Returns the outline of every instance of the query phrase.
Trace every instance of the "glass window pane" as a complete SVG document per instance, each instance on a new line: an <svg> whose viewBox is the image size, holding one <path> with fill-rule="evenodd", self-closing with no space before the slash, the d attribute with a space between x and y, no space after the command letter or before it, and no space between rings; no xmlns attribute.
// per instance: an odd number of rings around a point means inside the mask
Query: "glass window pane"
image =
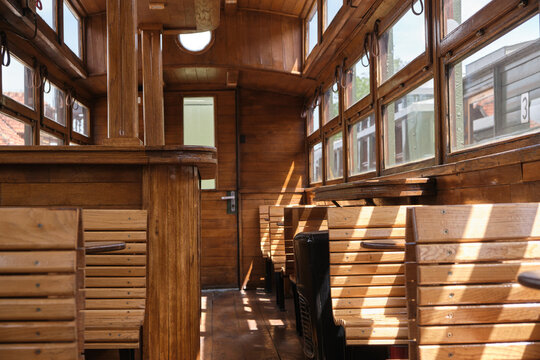
<svg viewBox="0 0 540 360"><path fill-rule="evenodd" d="M389 104L384 108L385 154L385 167L389 167L416 161L433 157L435 149L434 110L434 95L433 80L430 80L402 97Z"/></svg>
<svg viewBox="0 0 540 360"><path fill-rule="evenodd" d="M317 44L318 40L318 13L316 9L312 14L307 23L307 30L306 32L307 36L308 52L306 53L310 54L313 49Z"/></svg>
<svg viewBox="0 0 540 360"><path fill-rule="evenodd" d="M367 56L363 56L346 74L345 101L346 110L370 93L370 69ZM367 67L362 64L368 65Z"/></svg>
<svg viewBox="0 0 540 360"><path fill-rule="evenodd" d="M45 146L57 146L64 145L64 140L54 135L44 131L40 131L40 145Z"/></svg>
<svg viewBox="0 0 540 360"><path fill-rule="evenodd" d="M328 138L326 147L328 148L326 153L327 159L327 180L332 180L344 177L343 176L343 145L342 132L339 132Z"/></svg>
<svg viewBox="0 0 540 360"><path fill-rule="evenodd" d="M14 118L0 112L0 145L33 145L32 136L32 127L28 124L15 118Z"/></svg>
<svg viewBox="0 0 540 360"><path fill-rule="evenodd" d="M34 110L34 87L33 83L34 71L10 52L11 58L10 65L6 67L2 65L2 94Z"/></svg>
<svg viewBox="0 0 540 360"><path fill-rule="evenodd" d="M319 107L318 105L308 113L308 135L310 135L319 129Z"/></svg>
<svg viewBox="0 0 540 360"><path fill-rule="evenodd" d="M405 14L382 35L379 41L381 69L381 82L384 82L402 69L420 55L425 52L425 21L424 17L425 11L420 15L415 15L410 8Z"/></svg>
<svg viewBox="0 0 540 360"><path fill-rule="evenodd" d="M350 162L349 175L352 176L376 170L376 149L375 126L375 119L373 115L370 116L355 123L349 126L349 154Z"/></svg>
<svg viewBox="0 0 540 360"><path fill-rule="evenodd" d="M490 0L443 0L444 32L443 35L447 35L489 3L492 1Z"/></svg>
<svg viewBox="0 0 540 360"><path fill-rule="evenodd" d="M89 137L90 133L90 118L89 109L78 101L75 101L72 111L72 123L73 131L82 135Z"/></svg>
<svg viewBox="0 0 540 360"><path fill-rule="evenodd" d="M66 126L66 111L65 96L64 92L55 86L52 83L49 93L43 93L44 105L43 112L44 110L44 116L49 119L56 122L61 125Z"/></svg>
<svg viewBox="0 0 540 360"><path fill-rule="evenodd" d="M56 29L56 25L55 6L54 0L41 0L42 8L43 9L36 8L37 13L52 29Z"/></svg>
<svg viewBox="0 0 540 360"><path fill-rule="evenodd" d="M183 135L184 145L192 145L215 146L214 97L187 97L183 99ZM202 180L201 189L216 189L215 179Z"/></svg>
<svg viewBox="0 0 540 360"><path fill-rule="evenodd" d="M80 48L80 19L67 3L64 1L63 9L64 23L64 43L79 57L81 57Z"/></svg>
<svg viewBox="0 0 540 360"><path fill-rule="evenodd" d="M449 77L449 98L451 141L452 150L459 150L514 136L540 131L540 42L539 38L540 14L529 20L450 68Z"/></svg>
<svg viewBox="0 0 540 360"><path fill-rule="evenodd" d="M336 15L339 11L343 4L343 0L327 0L324 2L325 6L325 12L326 16L325 21L325 29L329 26Z"/></svg>
<svg viewBox="0 0 540 360"><path fill-rule="evenodd" d="M313 183L322 182L322 143L320 142L312 146L310 150L309 160L310 172L310 182Z"/></svg>
<svg viewBox="0 0 540 360"><path fill-rule="evenodd" d="M337 84L335 84L327 90L324 95L323 104L323 124L327 123L339 115L339 88L337 92L333 90L337 88Z"/></svg>

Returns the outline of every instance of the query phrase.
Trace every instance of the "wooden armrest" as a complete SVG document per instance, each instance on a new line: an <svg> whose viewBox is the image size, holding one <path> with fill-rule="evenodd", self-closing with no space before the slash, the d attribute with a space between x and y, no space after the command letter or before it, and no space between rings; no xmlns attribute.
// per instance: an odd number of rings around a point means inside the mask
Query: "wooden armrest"
<svg viewBox="0 0 540 360"><path fill-rule="evenodd" d="M99 241L97 242L85 242L85 248L86 254L93 254L125 249L126 245L125 242L113 241Z"/></svg>
<svg viewBox="0 0 540 360"><path fill-rule="evenodd" d="M393 241L379 241L376 240L372 241L363 241L362 240L361 245L363 248L380 250L404 250L405 248L405 242Z"/></svg>
<svg viewBox="0 0 540 360"><path fill-rule="evenodd" d="M521 273L518 277L518 282L523 286L535 289L540 289L540 270L535 270L537 271L529 271Z"/></svg>

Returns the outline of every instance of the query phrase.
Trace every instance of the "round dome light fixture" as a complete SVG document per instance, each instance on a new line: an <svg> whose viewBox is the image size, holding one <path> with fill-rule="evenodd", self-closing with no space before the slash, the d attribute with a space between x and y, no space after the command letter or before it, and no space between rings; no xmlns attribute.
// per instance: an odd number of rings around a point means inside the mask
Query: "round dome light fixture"
<svg viewBox="0 0 540 360"><path fill-rule="evenodd" d="M212 45L213 41L213 31L201 31L203 32L198 32L179 34L178 36L179 42L182 48L189 52L194 53L201 53L208 49Z"/></svg>

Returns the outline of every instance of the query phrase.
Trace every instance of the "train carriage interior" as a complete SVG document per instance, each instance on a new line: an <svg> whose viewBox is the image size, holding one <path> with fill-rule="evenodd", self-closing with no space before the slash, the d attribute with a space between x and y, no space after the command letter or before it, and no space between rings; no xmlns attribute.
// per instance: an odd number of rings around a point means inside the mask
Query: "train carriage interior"
<svg viewBox="0 0 540 360"><path fill-rule="evenodd" d="M0 0L0 360L441 360L540 360L540 0Z"/></svg>

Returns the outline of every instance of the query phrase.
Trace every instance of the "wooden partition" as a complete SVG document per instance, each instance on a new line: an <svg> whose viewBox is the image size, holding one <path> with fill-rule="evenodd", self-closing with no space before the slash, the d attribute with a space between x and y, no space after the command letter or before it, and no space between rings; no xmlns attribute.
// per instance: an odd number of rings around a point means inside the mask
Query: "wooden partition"
<svg viewBox="0 0 540 360"><path fill-rule="evenodd" d="M73 206L96 209L144 209L148 211L147 305L144 333L144 359L176 360L180 359L193 360L199 353L200 284L200 197L199 180L214 177L216 164L216 148L174 146L156 147L125 147L81 146L80 147L0 148L0 206Z"/></svg>
<svg viewBox="0 0 540 360"><path fill-rule="evenodd" d="M270 255L270 227L269 220L270 222L269 213L269 205L260 205L259 208L260 235L260 243L261 251L263 258L268 258Z"/></svg>
<svg viewBox="0 0 540 360"><path fill-rule="evenodd" d="M517 283L517 277L520 272L540 269L540 203L518 204L436 206L409 209L407 229L407 259L406 270L410 336L413 341L410 350L410 359L428 360L449 359L471 360L504 359L535 360L540 358L540 326L538 322L540 311L540 291L527 288Z"/></svg>

